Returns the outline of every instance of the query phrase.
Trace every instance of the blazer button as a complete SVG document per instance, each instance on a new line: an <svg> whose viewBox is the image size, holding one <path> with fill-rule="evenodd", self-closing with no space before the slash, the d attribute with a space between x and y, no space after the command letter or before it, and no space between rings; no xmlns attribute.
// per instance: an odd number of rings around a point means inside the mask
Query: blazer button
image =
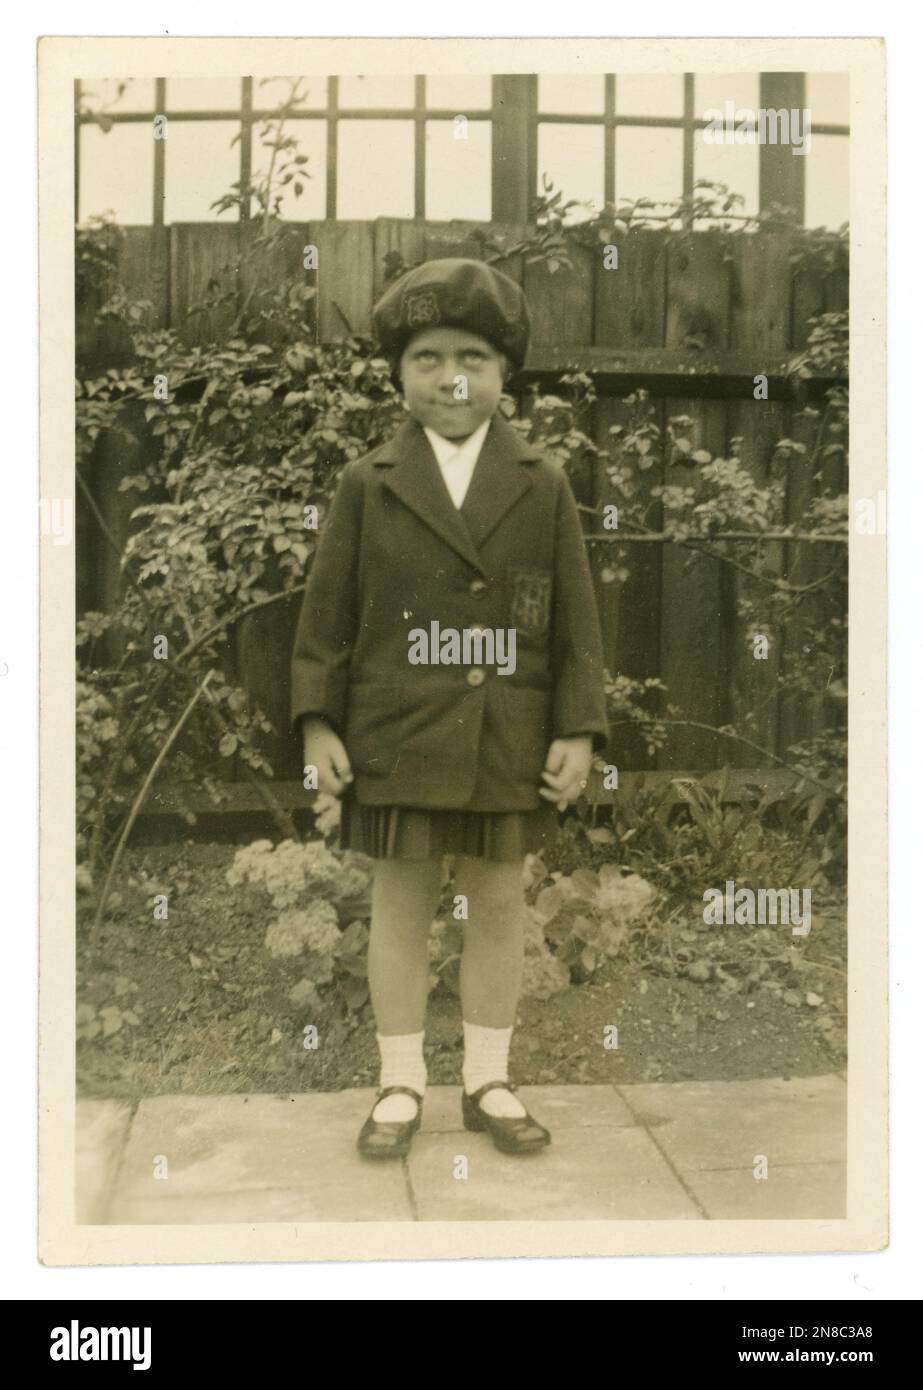
<svg viewBox="0 0 923 1390"><path fill-rule="evenodd" d="M485 679L485 673L483 669L479 668L471 668L466 675L466 681L470 686L475 687L482 685Z"/></svg>
<svg viewBox="0 0 923 1390"><path fill-rule="evenodd" d="M487 591L487 583L482 579L474 579L469 586L469 591L472 595L481 596Z"/></svg>

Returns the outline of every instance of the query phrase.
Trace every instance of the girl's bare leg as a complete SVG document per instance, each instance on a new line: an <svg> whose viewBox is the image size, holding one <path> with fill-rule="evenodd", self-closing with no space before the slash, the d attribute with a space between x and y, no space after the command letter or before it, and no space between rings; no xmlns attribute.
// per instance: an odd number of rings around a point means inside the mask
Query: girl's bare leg
<svg viewBox="0 0 923 1390"><path fill-rule="evenodd" d="M442 859L412 861L382 859L375 861L372 892L372 906L368 961L369 989L378 1032L382 1034L413 1034L423 1030L428 990L428 934L441 897L442 879Z"/></svg>
<svg viewBox="0 0 923 1390"><path fill-rule="evenodd" d="M460 974L465 1053L463 1072L465 1088L471 1095L488 1080L506 1080L509 1047L522 983L526 907L520 862L494 862L474 857L458 856L455 868L455 892L466 895L468 916L464 923L464 945ZM486 1092L481 1102L482 1108L497 1116L524 1117L526 1110L512 1092L496 1089Z"/></svg>
<svg viewBox="0 0 923 1390"><path fill-rule="evenodd" d="M475 857L457 856L455 863L455 893L466 895L468 916L464 923L464 947L460 972L462 1014L466 1022L489 1028L508 1028L513 1026L522 982L526 906L520 861L494 862Z"/></svg>
<svg viewBox="0 0 923 1390"><path fill-rule="evenodd" d="M428 990L428 933L442 893L442 859L419 861L377 860L374 868L368 965L370 996L375 1017L381 1062L380 1086L403 1085L422 1095L426 1082L426 1067L423 1052L424 1023ZM418 1104L413 1097L399 1092L381 1098L372 1112L374 1120L381 1122L406 1122L416 1117Z"/></svg>

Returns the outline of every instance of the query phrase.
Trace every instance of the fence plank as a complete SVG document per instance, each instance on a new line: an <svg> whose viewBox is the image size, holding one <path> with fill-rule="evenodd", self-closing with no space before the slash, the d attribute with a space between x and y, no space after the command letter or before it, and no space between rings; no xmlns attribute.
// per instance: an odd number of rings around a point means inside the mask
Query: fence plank
<svg viewBox="0 0 923 1390"><path fill-rule="evenodd" d="M815 268L801 269L795 268L790 278L790 347L794 349L804 348L811 330L811 319L825 311L826 303L825 275Z"/></svg>
<svg viewBox="0 0 923 1390"><path fill-rule="evenodd" d="M661 545L619 546L613 542L597 542L592 546L606 659L610 674L639 680L660 676ZM662 234L639 230L622 241L618 269L605 269L601 248L594 265L595 318L594 346L631 350L663 350L666 316L666 244ZM656 424L663 431L663 401L629 403L623 395L602 397L597 408L597 442L617 463L623 459L618 439L608 432L614 424L626 429L641 422L642 412L652 408ZM615 728L609 753L621 770L652 768L655 763L642 738L631 728ZM662 526L662 507L650 491L664 481L661 456L646 471L632 465L636 497L644 509L644 524L657 531ZM597 507L619 500L602 467L598 470ZM627 577L606 583L601 579L603 567L627 571ZM649 706L656 710L658 702L652 699Z"/></svg>
<svg viewBox="0 0 923 1390"><path fill-rule="evenodd" d="M256 745L272 765L277 779L301 778L301 750L289 727L290 662L301 599L300 594L245 617L237 626L235 637L235 657L239 683L246 693L251 710L258 707L274 726L271 733L259 733L255 738ZM266 582L268 587L280 583L277 575Z"/></svg>
<svg viewBox="0 0 923 1390"><path fill-rule="evenodd" d="M531 233L531 229L523 224L496 223L490 225L492 240L499 243L502 251L522 243ZM521 252L516 254L506 255L494 262L497 269L508 276L521 286L524 286L526 265L525 255Z"/></svg>
<svg viewBox="0 0 923 1390"><path fill-rule="evenodd" d="M237 272L239 248L239 224L173 224L169 229L169 281L170 325L188 346L202 345L225 338L237 314Z"/></svg>
<svg viewBox="0 0 923 1390"><path fill-rule="evenodd" d="M754 358L754 371L769 371L770 362L775 363L789 345L789 286L791 277L789 260L793 240L790 232L783 231L760 234L744 234L729 238L732 284L729 347ZM758 365L761 357L766 359L764 366Z"/></svg>
<svg viewBox="0 0 923 1390"><path fill-rule="evenodd" d="M146 300L151 304L150 326L157 328L168 326L170 310L169 295L170 240L168 227L126 227L122 253L120 259L119 276L131 299Z"/></svg>
<svg viewBox="0 0 923 1390"><path fill-rule="evenodd" d="M120 286L132 301L148 301L151 309L144 319L145 325L154 328L165 327L169 318L168 290L169 234L167 229L147 226L127 226L117 235L118 228L108 228L103 231L111 250L112 274L105 277L95 292L79 294L76 306L76 359L84 368L99 365L105 368L125 363L131 354L131 333L115 320L97 324L93 317Z"/></svg>
<svg viewBox="0 0 923 1390"><path fill-rule="evenodd" d="M731 297L731 277L729 265L725 258L725 239L719 233L701 232L683 236L669 242L667 252L667 291L665 347L684 350L692 354L726 350L729 344Z"/></svg>
<svg viewBox="0 0 923 1390"><path fill-rule="evenodd" d="M772 754L778 752L778 701L783 632L770 599L770 587L750 581L729 565L727 573L733 615L730 666L730 721L747 737ZM740 460L759 486L766 487L776 475L773 466L774 445L785 435L785 411L781 403L769 401L733 402L729 407L728 432L740 437ZM760 547L768 573L782 577L785 571L785 545L781 542L764 542ZM728 745L728 757L733 766L772 766L771 759L761 758L743 744ZM755 547L732 546L731 556L750 566L756 554ZM752 637L759 633L768 639L768 651L765 659L756 659ZM747 604L743 616L737 611L741 602Z"/></svg>
<svg viewBox="0 0 923 1390"><path fill-rule="evenodd" d="M815 496L835 493L845 482L840 462L825 463L812 458L815 449L829 441L820 437L824 416L824 402L819 402L816 411L792 408L788 436L806 446L808 453L792 460L787 466L787 520L797 526L802 513ZM793 275L793 346L803 346L810 330L809 317L822 313L848 308L848 272L826 273L813 269ZM780 753L793 743L812 737L826 725L839 719L839 712L826 710L823 690L814 692L807 698L787 690L780 695L779 726ZM812 652L811 628L825 620L825 610L830 601L820 590L805 596L786 625L783 640L786 659L796 663ZM786 545L786 575L793 585L811 584L830 571L836 559L832 548L824 545L802 546Z"/></svg>
<svg viewBox="0 0 923 1390"><path fill-rule="evenodd" d="M620 243L618 269L605 269L601 246L594 259L595 327L594 344L634 349L662 348L665 340L666 244L662 233L638 229Z"/></svg>
<svg viewBox="0 0 923 1390"><path fill-rule="evenodd" d="M166 227L126 227L119 260L118 279L132 300L147 301L151 306L144 323L152 328L164 328L169 320L169 234ZM131 351L131 339L128 331L107 325L101 332L101 346L108 364L127 360Z"/></svg>
<svg viewBox="0 0 923 1390"><path fill-rule="evenodd" d="M111 225L106 225L93 235L94 251L97 238L106 249L106 264L114 266L112 276L104 276L101 284L96 284L96 275L77 258L75 268L76 275L75 296L75 353L77 362L88 372L100 364L110 365L104 352L110 344L103 345L103 336L94 316L113 292L118 277L117 244L118 229ZM78 243L81 233L77 231Z"/></svg>
<svg viewBox="0 0 923 1390"><path fill-rule="evenodd" d="M591 542L588 547L602 632L604 657L607 670L612 676L625 671L624 658L619 630L622 593L622 586L618 581L606 582L602 571L619 567L623 562L622 550L614 540ZM626 412L621 401L610 397L603 397L598 401L595 412L595 433L597 446L614 457L618 455L608 429L623 420ZM603 511L607 504L620 505L621 497L609 482L604 461L598 461L594 469L594 487L592 503L597 512ZM587 528L600 535L604 533L604 517L596 515L587 524Z"/></svg>
<svg viewBox="0 0 923 1390"><path fill-rule="evenodd" d="M280 290L288 292L302 285L316 288L316 272L304 269L305 247L312 242L308 224L278 224L270 230L278 234L270 243L263 245L262 223L252 220L241 227L241 257L238 281L240 290L241 306L261 341L274 344L281 340L280 328L270 317L276 309L274 301ZM304 332L308 340L313 340L316 332L316 298L306 303L303 314Z"/></svg>
<svg viewBox="0 0 923 1390"><path fill-rule="evenodd" d="M731 607L720 561L671 543L662 551L661 675L668 688L665 701L680 707L682 718L717 726L729 722L729 635ZM703 448L715 456L723 452L726 432L723 402L672 398L665 403L667 416L688 416L692 423L684 430L694 449ZM728 742L705 730L679 728L671 732L669 743L657 759L659 768L693 765L714 768L728 759ZM667 464L666 483L694 488L696 495L702 491L698 468Z"/></svg>
<svg viewBox="0 0 923 1390"><path fill-rule="evenodd" d="M329 222L320 221L312 225L312 242L318 246L317 299L318 339L322 342L333 341L354 334L365 334L369 332L374 280L374 223L357 221Z"/></svg>
<svg viewBox="0 0 923 1390"><path fill-rule="evenodd" d="M843 441L827 432L823 417L800 411L792 415L790 438L806 445L807 453L792 460L788 466L787 506L789 523L797 526L804 510L815 497L836 494L842 481L841 466L837 460L825 464L819 457L824 444ZM826 709L826 687L826 682L807 694L786 690L782 692L780 712L780 740L782 751L793 743L813 737L839 715ZM794 664L816 655L812 628L822 633L831 617L831 598L824 585L803 596L784 628L784 650ZM806 546L789 543L787 547L787 577L792 585L814 585L839 564L841 555L837 547L821 544ZM826 673L827 682L839 674L832 666ZM840 595L833 589L834 601L839 608ZM846 596L843 592L842 603L845 609Z"/></svg>
<svg viewBox="0 0 923 1390"><path fill-rule="evenodd" d="M552 273L544 262L531 262L525 266L524 287L532 319L531 343L535 345L551 345L557 349L593 342L594 291L592 253L584 248L575 247L572 255L573 267L562 266Z"/></svg>
<svg viewBox="0 0 923 1390"><path fill-rule="evenodd" d="M448 222L424 222L424 252L426 260L454 257L483 259L483 242L479 234L490 231L490 224L480 222L458 219Z"/></svg>
<svg viewBox="0 0 923 1390"><path fill-rule="evenodd" d="M753 582L734 567L724 567L730 608L730 720L744 735L772 754L778 750L778 688L783 635L769 600L770 589ZM731 307L730 346L753 355L754 369L768 375L768 361L786 348L789 329L789 288L792 233L786 231L732 238L734 290ZM785 415L772 380L768 399L742 399L729 404L728 433L741 437L740 459L758 486L764 487L773 479L772 462L776 443L785 435ZM728 760L735 766L769 765L772 759L762 758L743 744L728 744ZM782 576L785 564L785 546L771 541L762 547L770 572ZM768 639L766 658L757 658L753 638L758 634ZM734 546L733 556L748 564L752 551L742 552ZM767 359L765 368L759 365L760 355Z"/></svg>
<svg viewBox="0 0 923 1390"><path fill-rule="evenodd" d="M619 545L615 540L590 544L606 661L610 674L640 680L661 675L661 545ZM613 424L626 429L639 419L640 406L615 397L603 397L597 405L597 443L618 463L623 457L618 441L608 433ZM645 742L632 728L614 728L609 752L620 770L654 768L656 759L648 754ZM634 487L643 510L643 525L659 532L662 524L662 507L650 491L664 480L662 460L658 457L647 471L634 470ZM620 495L611 487L604 467L597 467L596 507L600 509L608 502L620 503ZM659 428L663 429L663 402L647 402ZM627 577L604 582L602 569L627 570ZM656 696L646 702L652 711L660 707ZM597 517L594 530L602 533L602 519ZM619 517L621 529L627 529L623 516Z"/></svg>
<svg viewBox="0 0 923 1390"><path fill-rule="evenodd" d="M668 688L667 702L682 706L682 717L715 726L727 722L729 602L720 562L674 544L663 548L661 635L661 675ZM706 233L677 239L668 245L667 272L666 346L696 352L727 349L730 327L731 282L722 237ZM714 455L724 452L726 435L724 403L690 398L669 398L666 403L667 416L689 416L691 421L685 435L695 448L704 448ZM727 742L704 730L677 728L657 761L660 768L687 765L714 766L727 758ZM667 463L665 482L701 490L699 468Z"/></svg>
<svg viewBox="0 0 923 1390"><path fill-rule="evenodd" d="M824 294L825 312L833 312L846 310L849 305L849 273L847 269L842 269L831 272L825 279Z"/></svg>
<svg viewBox="0 0 923 1390"><path fill-rule="evenodd" d="M406 219L378 218L374 225L373 284L373 298L376 303L386 287L385 282L386 256L392 252L398 254L406 267L410 268L423 259L425 251L425 232L423 223Z"/></svg>

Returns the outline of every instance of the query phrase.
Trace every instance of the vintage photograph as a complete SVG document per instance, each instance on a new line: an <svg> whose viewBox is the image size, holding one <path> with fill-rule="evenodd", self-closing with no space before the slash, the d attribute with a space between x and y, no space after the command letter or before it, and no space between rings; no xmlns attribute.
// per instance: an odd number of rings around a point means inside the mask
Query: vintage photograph
<svg viewBox="0 0 923 1390"><path fill-rule="evenodd" d="M884 491L849 500L853 58L819 64L820 43L788 41L786 64L747 63L748 44L712 40L713 63L676 61L676 45L584 41L600 59L561 71L550 39L533 71L509 71L510 42L449 70L447 43L428 69L424 43L391 67L368 39L349 62L267 74L268 55L234 40L237 65L157 66L157 41L134 40L136 66L90 61L71 80L73 163L73 495L42 497L42 532L72 563L74 633L73 1223L91 1229L352 1225L354 1259L369 1229L454 1223L442 1251L498 1252L483 1223L527 1223L532 1251L549 1254L555 1222L669 1228L669 1248L719 1248L711 1229L761 1222L735 1249L777 1249L789 1224L847 1222L850 996L847 877L850 559L884 535Z"/></svg>

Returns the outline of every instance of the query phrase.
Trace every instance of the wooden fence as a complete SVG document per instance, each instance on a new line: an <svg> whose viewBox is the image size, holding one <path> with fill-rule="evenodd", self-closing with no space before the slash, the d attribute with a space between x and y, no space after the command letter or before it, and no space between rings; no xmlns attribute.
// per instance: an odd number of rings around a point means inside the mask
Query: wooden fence
<svg viewBox="0 0 923 1390"><path fill-rule="evenodd" d="M792 233L778 231L726 236L708 230L683 237L659 231L638 231L621 245L618 270L604 270L601 251L573 248L573 270L507 260L501 267L524 285L534 319L532 341L524 378L552 386L562 371L591 366L599 394L593 426L598 444L610 446L609 427L628 419L624 397L641 385L649 391L662 430L669 416L689 416L692 445L723 455L732 436L741 436L741 456L757 480L785 478L788 520L795 523L813 494L842 490L842 464L826 463L818 479L804 463L781 466L773 459L774 443L785 437L812 443L784 375L784 363L806 340L812 315L848 307L848 275L791 265ZM738 573L733 566L672 544L632 543L627 580L596 586L608 664L613 674L662 678L688 719L715 726L743 720L751 711L750 735L775 754L821 727L826 716L821 692L809 703L776 690L781 654L802 648L813 599L784 631L774 631L768 617L759 626L770 639L769 660L756 661L736 612ZM241 240L253 235L252 225L200 224L125 228L120 275L133 297L153 301L157 325L174 326L188 344L221 339L233 317L233 305L187 318L188 306L233 287L245 295L257 283L303 282L316 287L312 332L320 342L368 330L370 308L383 288L386 252L399 251L407 263L448 255L481 255L474 224L382 220L293 225L283 248L256 272L238 269ZM229 666L280 731L265 745L281 781L300 777L301 753L287 728L289 659L297 602L244 619L229 648ZM123 543L134 499L117 489L120 476L138 470L123 446L103 440L88 484L110 537L107 543L87 501L78 495L78 609L109 609L119 589L118 557L110 540ZM683 729L652 759L638 741L618 735L611 753L622 769L711 769L728 761L738 767L766 765L756 753L700 729ZM78 306L78 364L93 373L124 359L126 343L118 331L93 325L91 305ZM778 541L769 545L775 567L792 583L806 583L829 568L829 546ZM573 481L579 502L600 507L608 498L605 471L589 468ZM696 468L665 468L658 462L643 476L646 489L667 481L696 487ZM589 542L597 580L613 552L608 542ZM753 378L761 372L769 377L769 400L753 400ZM303 247L317 246L319 271L303 269ZM514 244L526 229L490 226ZM647 524L659 530L659 509L652 499Z"/></svg>

